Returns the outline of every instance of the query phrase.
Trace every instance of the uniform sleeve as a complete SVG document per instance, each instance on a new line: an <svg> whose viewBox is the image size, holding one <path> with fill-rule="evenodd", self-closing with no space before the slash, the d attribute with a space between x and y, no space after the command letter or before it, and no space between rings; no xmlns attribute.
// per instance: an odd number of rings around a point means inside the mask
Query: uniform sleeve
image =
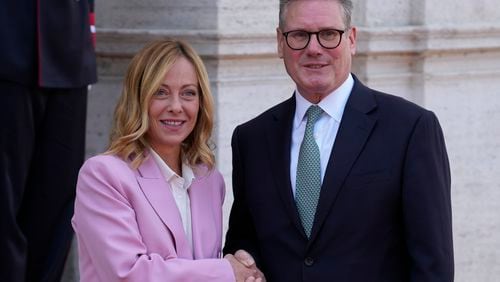
<svg viewBox="0 0 500 282"><path fill-rule="evenodd" d="M94 0L88 0L89 6L89 22L91 34L92 43L94 48L96 47L96 35L95 18L95 14L94 9L95 5L94 4Z"/></svg>

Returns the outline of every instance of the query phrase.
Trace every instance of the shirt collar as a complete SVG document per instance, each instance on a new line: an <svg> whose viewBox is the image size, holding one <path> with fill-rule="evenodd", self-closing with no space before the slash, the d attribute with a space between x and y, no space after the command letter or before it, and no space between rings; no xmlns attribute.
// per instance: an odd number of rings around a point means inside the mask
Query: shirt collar
<svg viewBox="0 0 500 282"><path fill-rule="evenodd" d="M177 177L181 178L178 174L173 171L154 150L155 149L149 148L150 152L155 162L159 167L162 174L165 179L169 183ZM184 183L183 188L188 189L195 177L193 169L184 161L182 163L182 177L184 179Z"/></svg>
<svg viewBox="0 0 500 282"><path fill-rule="evenodd" d="M318 105L323 111L338 122L340 122L348 99L353 87L354 83L353 77L350 73L347 79L335 90L328 95L323 98ZM313 104L308 101L300 94L298 90L295 90L296 108L294 120L294 128L298 127L304 119L307 109Z"/></svg>

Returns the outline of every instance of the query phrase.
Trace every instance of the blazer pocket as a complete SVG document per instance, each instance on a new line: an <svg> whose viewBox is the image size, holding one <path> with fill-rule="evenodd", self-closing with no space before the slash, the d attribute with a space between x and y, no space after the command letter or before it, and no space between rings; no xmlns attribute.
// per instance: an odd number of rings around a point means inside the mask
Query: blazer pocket
<svg viewBox="0 0 500 282"><path fill-rule="evenodd" d="M373 186L373 184L390 180L391 176L391 173L389 169L385 170L381 170L365 172L357 172L353 174L348 176L344 185L346 187L357 189L363 188L369 186Z"/></svg>

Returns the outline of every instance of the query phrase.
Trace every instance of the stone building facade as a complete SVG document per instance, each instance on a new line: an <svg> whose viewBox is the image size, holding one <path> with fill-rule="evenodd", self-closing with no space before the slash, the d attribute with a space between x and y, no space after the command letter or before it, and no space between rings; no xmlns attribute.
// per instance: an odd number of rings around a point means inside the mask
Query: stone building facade
<svg viewBox="0 0 500 282"><path fill-rule="evenodd" d="M407 98L435 112L439 118L445 134L452 171L452 184L456 282L491 282L500 280L500 22L500 11L497 0L435 1L387 0L355 1L353 24L358 27L358 47L352 71L369 86ZM234 127L291 95L294 87L276 53L276 28L278 20L278 0L127 0L96 1L99 81L92 89L89 98L87 133L87 157L105 151L115 101L120 93L123 74L132 55L148 41L169 36L182 38L193 44L203 58L207 66L216 103L216 129L214 133L218 166L225 178L228 190L225 209L226 222L232 200L231 191L231 161L230 138ZM68 264L67 281L76 274L71 269L75 261L71 259Z"/></svg>

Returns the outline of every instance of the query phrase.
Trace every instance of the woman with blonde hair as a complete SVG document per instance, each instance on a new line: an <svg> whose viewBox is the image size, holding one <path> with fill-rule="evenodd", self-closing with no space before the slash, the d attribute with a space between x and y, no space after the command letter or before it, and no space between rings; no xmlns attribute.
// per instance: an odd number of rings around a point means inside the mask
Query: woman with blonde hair
<svg viewBox="0 0 500 282"><path fill-rule="evenodd" d="M222 238L222 208L225 192L223 177L214 167L215 160L211 149L210 138L213 126L213 102L206 70L201 59L188 44L179 40L167 39L152 43L139 52L132 60L127 71L121 96L116 107L109 148L104 154L93 157L86 161L79 173L73 225L77 237L81 281L260 281L262 276L252 262L229 256L220 259Z"/></svg>

